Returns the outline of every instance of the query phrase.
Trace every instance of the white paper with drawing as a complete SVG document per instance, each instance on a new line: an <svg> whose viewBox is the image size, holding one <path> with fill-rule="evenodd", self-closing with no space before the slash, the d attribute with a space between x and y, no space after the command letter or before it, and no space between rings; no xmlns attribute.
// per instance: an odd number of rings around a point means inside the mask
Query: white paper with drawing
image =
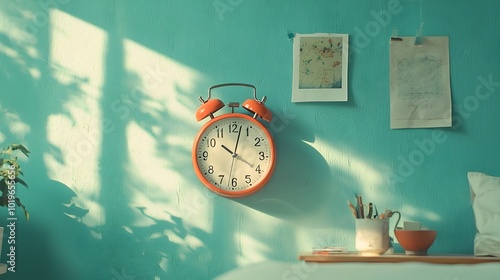
<svg viewBox="0 0 500 280"><path fill-rule="evenodd" d="M452 127L452 115L449 64L449 42L448 37L423 37L422 44L415 45L415 37L399 37L390 41L390 81L391 129L407 128Z"/></svg>
<svg viewBox="0 0 500 280"><path fill-rule="evenodd" d="M293 63L292 98L292 102L315 102L338 101L347 101L348 67L348 34L315 33L317 34L295 34L294 40Z"/></svg>

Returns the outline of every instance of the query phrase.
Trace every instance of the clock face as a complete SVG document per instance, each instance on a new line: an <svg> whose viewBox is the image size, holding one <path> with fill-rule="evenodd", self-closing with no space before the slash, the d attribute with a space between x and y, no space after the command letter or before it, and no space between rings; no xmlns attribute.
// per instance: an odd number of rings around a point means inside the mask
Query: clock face
<svg viewBox="0 0 500 280"><path fill-rule="evenodd" d="M193 147L193 163L196 174L209 189L221 195L231 197L238 197L251 194L261 189L270 178L274 170L275 156L275 149L273 141L269 133L261 123L246 114L231 113L217 117L209 121L202 127L195 140Z"/></svg>

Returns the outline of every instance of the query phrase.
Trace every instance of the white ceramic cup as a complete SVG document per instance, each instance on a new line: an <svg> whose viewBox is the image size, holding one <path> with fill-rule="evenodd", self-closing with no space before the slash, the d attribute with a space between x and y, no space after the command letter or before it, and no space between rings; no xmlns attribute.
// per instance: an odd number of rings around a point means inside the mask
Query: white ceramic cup
<svg viewBox="0 0 500 280"><path fill-rule="evenodd" d="M358 252L363 255L380 255L384 253L389 249L390 243L389 232L388 230L389 222L387 218L382 219L355 219L356 232L355 247Z"/></svg>

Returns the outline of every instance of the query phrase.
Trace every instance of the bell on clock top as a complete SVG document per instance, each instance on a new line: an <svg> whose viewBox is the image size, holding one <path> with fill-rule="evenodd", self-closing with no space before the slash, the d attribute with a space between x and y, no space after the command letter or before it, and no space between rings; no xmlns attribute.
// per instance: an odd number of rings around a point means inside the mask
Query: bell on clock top
<svg viewBox="0 0 500 280"><path fill-rule="evenodd" d="M270 122L272 119L272 113L264 104L267 98L266 96L263 96L262 100L259 100L256 95L256 89L253 85L241 83L227 83L223 84L215 85L209 88L208 93L208 97L206 101L200 95L199 99L202 104L199 108L196 113L196 120L201 121L207 117L214 118L214 113L221 109L226 105L219 99L211 99L211 91L217 88L229 86L240 86L249 87L253 89L253 99L249 99L244 102L243 103L242 107L252 113L254 118L260 117L266 121ZM236 106L230 106L233 107L233 111Z"/></svg>

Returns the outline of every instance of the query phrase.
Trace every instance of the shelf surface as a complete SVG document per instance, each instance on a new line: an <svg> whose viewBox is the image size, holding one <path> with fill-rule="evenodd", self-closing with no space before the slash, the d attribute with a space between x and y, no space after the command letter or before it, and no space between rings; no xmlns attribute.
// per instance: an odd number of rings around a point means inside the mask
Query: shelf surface
<svg viewBox="0 0 500 280"><path fill-rule="evenodd" d="M321 254L307 253L299 255L299 259L308 262L338 263L345 262L355 262L388 263L411 262L418 262L440 264L474 264L492 262L500 262L500 257L478 257L471 255L436 255L416 256L401 254L397 254L373 256L369 256L361 255L355 252L350 253Z"/></svg>

